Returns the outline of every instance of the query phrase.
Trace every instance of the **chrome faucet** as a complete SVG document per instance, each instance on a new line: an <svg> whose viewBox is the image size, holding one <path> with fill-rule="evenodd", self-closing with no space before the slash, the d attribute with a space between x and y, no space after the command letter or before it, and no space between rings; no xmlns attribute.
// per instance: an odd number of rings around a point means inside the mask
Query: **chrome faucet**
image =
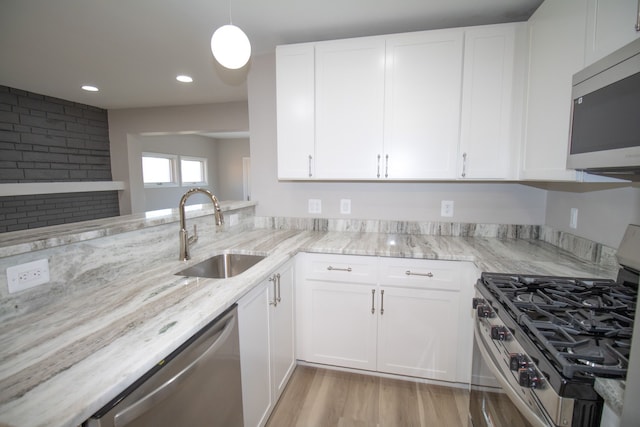
<svg viewBox="0 0 640 427"><path fill-rule="evenodd" d="M218 200L214 194L207 190L202 188L192 188L185 192L185 193L182 197L179 204L180 218L180 230L179 234L180 242L180 253L179 258L182 262L190 259L189 249L189 245L197 241L198 237L196 227L194 223L194 232L193 236L189 236L186 228L185 205L188 198L193 194L198 192L208 195L212 202L215 208L215 213L216 225L219 226L224 223L223 215Z"/></svg>

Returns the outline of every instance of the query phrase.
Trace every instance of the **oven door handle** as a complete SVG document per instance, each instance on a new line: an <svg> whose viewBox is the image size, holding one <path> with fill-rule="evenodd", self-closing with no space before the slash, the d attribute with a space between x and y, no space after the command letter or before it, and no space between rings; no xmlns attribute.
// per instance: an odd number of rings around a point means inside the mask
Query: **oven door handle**
<svg viewBox="0 0 640 427"><path fill-rule="evenodd" d="M492 356L490 352L486 347L486 343L480 329L480 323L474 316L474 335L483 359L500 384L503 390L524 417L535 427L550 427L551 425L540 419L540 418L527 404L519 395L504 376L497 366L497 362Z"/></svg>

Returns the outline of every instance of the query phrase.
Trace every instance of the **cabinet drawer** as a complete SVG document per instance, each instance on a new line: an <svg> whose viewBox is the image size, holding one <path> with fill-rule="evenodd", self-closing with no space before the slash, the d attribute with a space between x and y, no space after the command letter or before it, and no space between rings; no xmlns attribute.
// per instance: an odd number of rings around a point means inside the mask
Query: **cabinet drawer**
<svg viewBox="0 0 640 427"><path fill-rule="evenodd" d="M466 264L458 261L442 261L409 259L387 258L380 258L380 266L379 283L383 286L390 286L413 287L424 289L460 290L462 285L462 272Z"/></svg>
<svg viewBox="0 0 640 427"><path fill-rule="evenodd" d="M376 284L377 280L377 258L373 257L344 255L316 254L304 253L302 258L304 267L302 269L305 273L305 279L310 280L319 280L333 282L364 283Z"/></svg>

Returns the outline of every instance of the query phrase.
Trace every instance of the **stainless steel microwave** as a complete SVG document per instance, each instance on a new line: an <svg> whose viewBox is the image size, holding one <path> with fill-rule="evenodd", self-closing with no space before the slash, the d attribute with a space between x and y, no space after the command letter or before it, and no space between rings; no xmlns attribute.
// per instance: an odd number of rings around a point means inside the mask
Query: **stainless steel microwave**
<svg viewBox="0 0 640 427"><path fill-rule="evenodd" d="M570 143L567 164L568 169L583 170L592 173L636 181L640 180L640 38L584 69L573 76Z"/></svg>

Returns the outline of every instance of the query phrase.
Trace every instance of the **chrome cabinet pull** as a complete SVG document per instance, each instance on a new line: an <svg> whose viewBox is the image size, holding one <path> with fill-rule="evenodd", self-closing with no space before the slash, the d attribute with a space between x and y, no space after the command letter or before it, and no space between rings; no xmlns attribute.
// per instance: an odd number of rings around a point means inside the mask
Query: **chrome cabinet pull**
<svg viewBox="0 0 640 427"><path fill-rule="evenodd" d="M380 178L380 163L381 157L380 153L377 157L377 178Z"/></svg>
<svg viewBox="0 0 640 427"><path fill-rule="evenodd" d="M372 289L372 300L371 313L374 314L375 314L375 289Z"/></svg>
<svg viewBox="0 0 640 427"><path fill-rule="evenodd" d="M384 290L381 290L381 303L380 314L383 315L384 313Z"/></svg>
<svg viewBox="0 0 640 427"><path fill-rule="evenodd" d="M280 287L281 281L281 277L280 273L278 273L276 274L277 282L277 300L276 298L277 303L280 303L281 301L281 285Z"/></svg>
<svg viewBox="0 0 640 427"><path fill-rule="evenodd" d="M389 157L388 153L385 157L385 178L388 178L388 169Z"/></svg>
<svg viewBox="0 0 640 427"><path fill-rule="evenodd" d="M431 272L425 273L416 273L412 272L409 270L408 270L404 273L408 276L419 276L430 277L430 278L434 276Z"/></svg>
<svg viewBox="0 0 640 427"><path fill-rule="evenodd" d="M467 153L463 153L462 157L463 157L462 173L462 177L465 178L466 176L467 157Z"/></svg>
<svg viewBox="0 0 640 427"><path fill-rule="evenodd" d="M635 28L638 33L640 30L640 0L638 0L637 16L635 17L637 18Z"/></svg>
<svg viewBox="0 0 640 427"><path fill-rule="evenodd" d="M329 266L328 265L327 270L332 271L340 271L351 272L352 270L352 268L350 267L344 268L340 268Z"/></svg>
<svg viewBox="0 0 640 427"><path fill-rule="evenodd" d="M308 157L308 176L311 177L312 177L312 157L310 154Z"/></svg>
<svg viewBox="0 0 640 427"><path fill-rule="evenodd" d="M273 301L269 301L269 305L277 306L278 302L279 302L277 289L278 275L275 274L271 277L269 277L268 281L273 283L273 293L274 297Z"/></svg>

